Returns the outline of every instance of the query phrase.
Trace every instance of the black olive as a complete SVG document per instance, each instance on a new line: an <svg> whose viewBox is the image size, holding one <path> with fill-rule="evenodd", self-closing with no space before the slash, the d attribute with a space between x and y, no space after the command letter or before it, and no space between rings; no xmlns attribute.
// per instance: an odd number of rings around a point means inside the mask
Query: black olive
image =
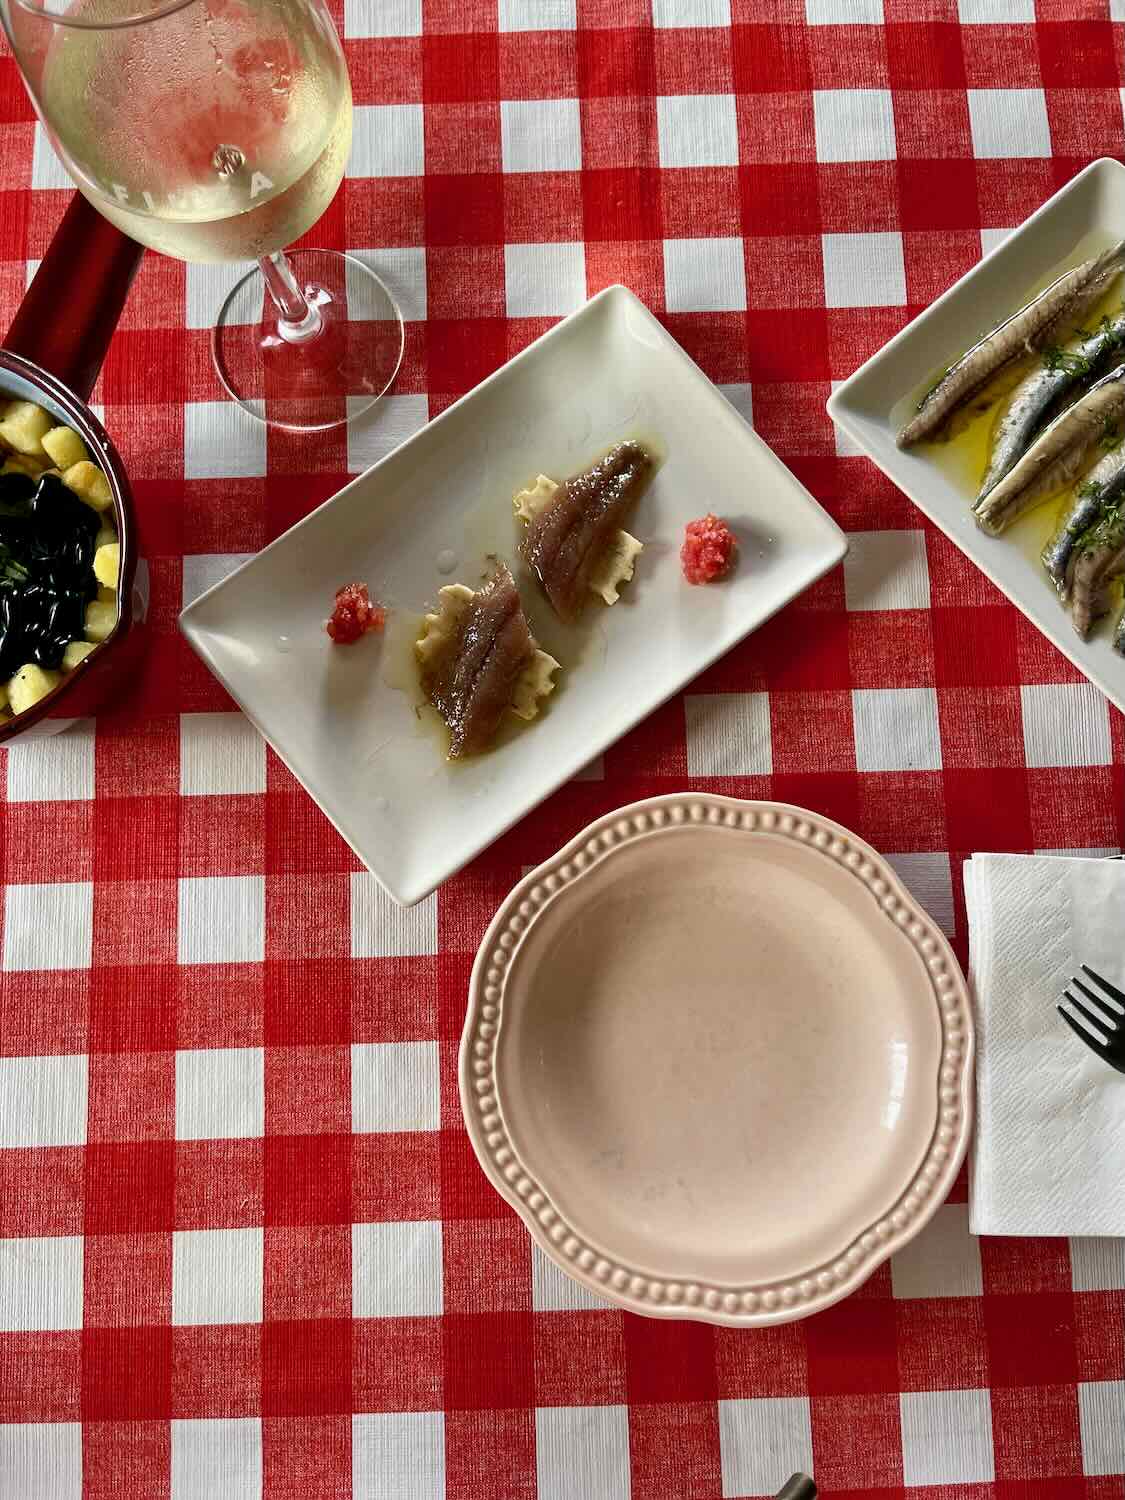
<svg viewBox="0 0 1125 1500"><path fill-rule="evenodd" d="M71 578L75 582L86 577L92 570L94 546L92 538L88 535L77 535L71 539L66 558Z"/></svg>
<svg viewBox="0 0 1125 1500"><path fill-rule="evenodd" d="M78 532L87 532L91 537L96 534L100 524L97 514L55 476L47 475L41 478L31 502L32 511L47 531L68 535Z"/></svg>
<svg viewBox="0 0 1125 1500"><path fill-rule="evenodd" d="M8 516L0 514L0 542L15 551L27 546L33 535L33 524L29 516Z"/></svg>
<svg viewBox="0 0 1125 1500"><path fill-rule="evenodd" d="M60 664L64 647L60 646L50 637L34 639L29 642L27 657L31 662L42 667L56 669Z"/></svg>
<svg viewBox="0 0 1125 1500"><path fill-rule="evenodd" d="M51 635L63 639L64 643L81 635L84 623L84 603L76 599L71 592L56 595L46 610L46 626Z"/></svg>
<svg viewBox="0 0 1125 1500"><path fill-rule="evenodd" d="M22 474L0 475L0 540L11 560L27 573L24 581L0 583L0 682L29 662L56 669L70 640L83 637L86 603L97 595L98 586L92 568L95 538L101 522L97 514L54 476L43 476L37 483Z"/></svg>
<svg viewBox="0 0 1125 1500"><path fill-rule="evenodd" d="M37 488L36 483L29 476L15 472L0 475L0 513L26 513L29 503Z"/></svg>

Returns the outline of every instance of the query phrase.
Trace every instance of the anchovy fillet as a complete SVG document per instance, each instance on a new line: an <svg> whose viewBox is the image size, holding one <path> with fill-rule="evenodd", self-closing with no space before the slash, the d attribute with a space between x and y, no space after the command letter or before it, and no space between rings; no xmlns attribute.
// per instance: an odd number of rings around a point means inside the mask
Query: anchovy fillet
<svg viewBox="0 0 1125 1500"><path fill-rule="evenodd" d="M1053 360L1036 368L1015 388L998 423L993 441L989 466L977 497L982 498L1007 474L1029 446L1036 432L1050 414L1052 404L1067 399L1111 352L1125 342L1125 313L1111 320L1105 319L1093 333L1059 351Z"/></svg>
<svg viewBox="0 0 1125 1500"><path fill-rule="evenodd" d="M556 613L564 621L573 622L581 611L598 564L644 490L654 467L652 457L639 443L628 441L620 443L588 469L564 481L554 492L547 507L530 522L521 549L525 560L531 565Z"/></svg>
<svg viewBox="0 0 1125 1500"><path fill-rule="evenodd" d="M1096 464L1076 491L1071 504L1041 554L1043 565L1065 601L1068 588L1068 567L1076 546L1083 535L1094 526L1107 506L1117 503L1125 494L1125 444L1107 454Z"/></svg>
<svg viewBox="0 0 1125 1500"><path fill-rule="evenodd" d="M1070 574L1071 620L1078 634L1085 638L1096 621L1108 614L1110 609L1109 589L1113 581L1125 574L1125 512L1115 507L1104 513L1102 519L1079 540Z"/></svg>
<svg viewBox="0 0 1125 1500"><path fill-rule="evenodd" d="M905 425L898 437L899 447L907 447L936 432L953 411L983 387L997 371L1022 354L1033 352L1058 334L1067 319L1077 319L1102 296L1125 265L1125 240L1065 273L961 356L922 400L914 417Z"/></svg>
<svg viewBox="0 0 1125 1500"><path fill-rule="evenodd" d="M422 684L426 695L450 730L450 760L477 753L489 747L512 700L516 685L538 648L530 632L516 586L508 569L501 563L487 584L464 599L463 610L450 632L422 662ZM432 616L433 623L440 624L440 616Z"/></svg>
<svg viewBox="0 0 1125 1500"><path fill-rule="evenodd" d="M1125 408L1125 363L1118 365L1061 414L1036 439L1008 473L991 491L976 502L976 520L984 531L997 535L1036 503L1066 487L1080 472L1093 445L1115 430L1116 421Z"/></svg>

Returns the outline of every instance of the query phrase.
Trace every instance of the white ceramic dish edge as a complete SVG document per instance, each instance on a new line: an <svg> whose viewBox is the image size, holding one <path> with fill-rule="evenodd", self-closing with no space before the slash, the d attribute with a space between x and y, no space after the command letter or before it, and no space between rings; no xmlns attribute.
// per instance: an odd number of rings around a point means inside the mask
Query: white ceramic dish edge
<svg viewBox="0 0 1125 1500"><path fill-rule="evenodd" d="M471 972L467 1012L459 1052L458 1082L463 1115L474 1152L493 1187L516 1210L535 1242L561 1270L596 1295L645 1317L687 1319L731 1327L758 1327L791 1322L827 1308L860 1287L878 1267L918 1233L946 1199L964 1159L972 1131L974 1026L968 987L947 940L878 853L844 827L811 811L786 804L685 792L662 795L624 806L594 821L515 886L496 913L483 938ZM832 1263L801 1272L793 1281L751 1288L654 1281L636 1269L612 1261L604 1249L586 1242L558 1211L513 1147L497 1093L494 1069L503 1012L505 971L535 918L567 886L624 842L666 831L669 824L704 821L714 809L727 826L793 836L798 823L807 825L806 839L823 830L830 842L824 854L852 867L927 963L943 1033L937 1124L924 1162L896 1201ZM858 868L847 858L858 854Z"/></svg>
<svg viewBox="0 0 1125 1500"><path fill-rule="evenodd" d="M339 496L365 482L421 434L416 434L355 478L268 545L198 597L180 613L180 627L189 642L291 772L309 789L324 814L397 904L407 907L418 903L467 862L457 853L417 884L395 883L385 871L373 870L347 831L345 814L322 784L312 787L249 705L209 648L205 632L195 630L195 617L207 602L274 549L287 542ZM629 288L616 284L598 293L442 412L422 431L431 432L450 419L453 413L555 338L575 320L609 299L625 299L637 314L655 326L680 364L696 378L708 378ZM787 599L770 608L740 633L740 639L765 623L777 610L836 566L847 552L847 537L822 507L748 424L745 432L768 462L784 472L786 483L798 486L818 516L818 523L826 539L824 556L797 576ZM626 731L615 730L601 739L578 746L553 771L550 781L513 800L502 823L490 829L489 836L476 853L500 837L595 756L601 753ZM712 651L701 655L693 676L706 669L735 643L721 639ZM630 722L634 725L681 689L684 682L677 682ZM742 424L741 416L730 406L730 419Z"/></svg>
<svg viewBox="0 0 1125 1500"><path fill-rule="evenodd" d="M1107 681L1100 662L1090 660L1092 649L1109 659L1110 669L1116 665L1107 642L1083 642L1073 631L1044 574L1040 593L1026 595L1012 585L1008 561L995 544L1005 545L1004 539L989 538L974 526L966 532L966 517L972 518L968 498L957 496L958 508L951 513L903 474L908 459L883 459L873 450L863 423L857 420L848 404L855 390L891 355L940 327L946 308L960 298L984 268L999 265L1016 256L1046 216L1056 213L1063 202L1110 173L1125 175L1125 165L1105 156L1090 163L1032 213L1026 220L888 341L835 389L825 405L833 422L891 482L959 548L973 563L1118 709L1125 713L1125 687ZM942 356L943 341L935 338L933 368ZM932 490L946 483L943 478L930 480ZM1125 661L1121 662L1121 678L1125 685ZM919 368L918 379L924 378L927 369ZM899 390L892 405L906 392Z"/></svg>

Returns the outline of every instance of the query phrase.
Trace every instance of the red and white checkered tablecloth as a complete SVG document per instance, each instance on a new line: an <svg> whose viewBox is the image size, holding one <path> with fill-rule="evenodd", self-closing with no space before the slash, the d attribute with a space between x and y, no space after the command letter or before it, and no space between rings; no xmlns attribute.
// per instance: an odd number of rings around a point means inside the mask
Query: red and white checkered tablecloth
<svg viewBox="0 0 1125 1500"><path fill-rule="evenodd" d="M264 431L226 402L211 370L208 328L229 272L148 256L95 392L135 479L154 589L150 646L131 702L90 726L0 755L0 1498L19 1500L694 1500L766 1495L802 1466L837 1500L1119 1500L1125 1492L1125 1242L970 1239L963 1183L926 1232L850 1300L805 1323L763 1333L644 1321L597 1304L542 1259L476 1168L458 1113L454 1066L470 961L489 914L522 871L613 805L682 786L795 801L837 818L882 849L965 954L960 860L969 850L1117 850L1125 841L1125 722L873 468L835 436L823 408L829 389L1093 156L1123 153L1124 0L763 0L343 0L337 9L356 95L355 145L346 184L311 238L368 256L399 292L409 321L405 370L373 420L314 440ZM629 735L421 907L399 914L177 635L177 610L591 294L616 279L632 285L851 535L849 561ZM66 202L69 187L35 123L10 58L0 60L0 303L10 313Z"/></svg>

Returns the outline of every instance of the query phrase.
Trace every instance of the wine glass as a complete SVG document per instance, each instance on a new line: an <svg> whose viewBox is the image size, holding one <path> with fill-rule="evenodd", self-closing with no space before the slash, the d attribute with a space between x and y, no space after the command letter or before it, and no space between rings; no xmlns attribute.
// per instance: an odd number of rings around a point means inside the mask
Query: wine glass
<svg viewBox="0 0 1125 1500"><path fill-rule="evenodd" d="M324 0L0 0L0 16L38 114L69 174L95 208L131 238L190 262L258 261L226 297L212 333L217 375L233 399L261 421L293 430L323 430L355 418L382 396L397 375L403 348L402 316L388 288L358 258L327 249L282 250L322 216L343 178L351 139L352 99L343 51Z"/></svg>

